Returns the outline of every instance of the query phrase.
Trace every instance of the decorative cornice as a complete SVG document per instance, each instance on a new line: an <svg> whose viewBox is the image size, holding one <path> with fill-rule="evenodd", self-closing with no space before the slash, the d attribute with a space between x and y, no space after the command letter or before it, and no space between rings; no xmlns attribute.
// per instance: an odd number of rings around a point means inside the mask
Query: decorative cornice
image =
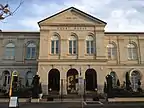
<svg viewBox="0 0 144 108"><path fill-rule="evenodd" d="M39 63L0 63L0 66L36 66L37 68L38 64Z"/></svg>
<svg viewBox="0 0 144 108"><path fill-rule="evenodd" d="M36 61L41 62L107 62L107 59L39 59Z"/></svg>

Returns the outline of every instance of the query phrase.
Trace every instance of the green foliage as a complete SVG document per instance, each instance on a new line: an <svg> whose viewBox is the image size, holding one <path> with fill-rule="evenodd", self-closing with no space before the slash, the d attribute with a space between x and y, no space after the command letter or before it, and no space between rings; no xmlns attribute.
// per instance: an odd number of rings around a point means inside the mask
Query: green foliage
<svg viewBox="0 0 144 108"><path fill-rule="evenodd" d="M120 86L120 82L118 78L117 83L118 88Z"/></svg>
<svg viewBox="0 0 144 108"><path fill-rule="evenodd" d="M104 93L107 93L107 86L105 81L104 84Z"/></svg>
<svg viewBox="0 0 144 108"><path fill-rule="evenodd" d="M26 87L29 87L29 83L27 79L26 83Z"/></svg>

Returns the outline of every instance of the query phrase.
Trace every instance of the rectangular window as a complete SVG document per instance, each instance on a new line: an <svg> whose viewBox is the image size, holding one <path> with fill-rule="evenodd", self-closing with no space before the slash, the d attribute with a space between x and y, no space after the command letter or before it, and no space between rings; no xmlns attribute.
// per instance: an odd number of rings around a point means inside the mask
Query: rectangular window
<svg viewBox="0 0 144 108"><path fill-rule="evenodd" d="M15 49L13 48L6 48L5 55L7 60L8 59L14 59L15 55Z"/></svg>
<svg viewBox="0 0 144 108"><path fill-rule="evenodd" d="M32 53L31 58L35 58L36 51L35 47L30 48L32 49Z"/></svg>
<svg viewBox="0 0 144 108"><path fill-rule="evenodd" d="M30 58L31 52L31 48L28 47L27 50L27 58Z"/></svg>
<svg viewBox="0 0 144 108"><path fill-rule="evenodd" d="M133 49L129 48L128 49L128 59L130 59L131 61L132 57L132 51L131 50Z"/></svg>
<svg viewBox="0 0 144 108"><path fill-rule="evenodd" d="M94 45L92 40L91 42L91 54L95 53L94 52Z"/></svg>
<svg viewBox="0 0 144 108"><path fill-rule="evenodd" d="M90 48L89 50L90 46L89 41L86 41L87 50L87 54L91 53L90 52Z"/></svg>
<svg viewBox="0 0 144 108"><path fill-rule="evenodd" d="M51 43L51 53L54 54L54 44L56 42L52 40Z"/></svg>
<svg viewBox="0 0 144 108"><path fill-rule="evenodd" d="M77 50L76 52L77 49L75 48L77 47L76 40L74 40L73 43L73 54L76 54Z"/></svg>
<svg viewBox="0 0 144 108"><path fill-rule="evenodd" d="M59 42L60 41L56 40L56 54L60 53L59 52Z"/></svg>
<svg viewBox="0 0 144 108"><path fill-rule="evenodd" d="M108 50L108 58L111 58L111 48L106 49Z"/></svg>
<svg viewBox="0 0 144 108"><path fill-rule="evenodd" d="M69 44L69 53L72 54L72 41L70 39Z"/></svg>
<svg viewBox="0 0 144 108"><path fill-rule="evenodd" d="M137 51L135 47L133 50L133 59L136 60L137 58Z"/></svg>

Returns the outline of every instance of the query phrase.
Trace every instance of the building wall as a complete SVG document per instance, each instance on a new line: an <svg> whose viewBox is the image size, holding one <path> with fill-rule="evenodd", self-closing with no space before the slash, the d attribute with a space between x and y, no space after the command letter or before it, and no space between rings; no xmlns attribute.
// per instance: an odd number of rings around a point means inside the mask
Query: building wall
<svg viewBox="0 0 144 108"><path fill-rule="evenodd" d="M0 35L0 83L1 89L5 89L5 87L3 87L4 77L3 74L4 71L9 71L10 75L12 73L10 72L17 71L19 73L19 77L21 78L23 86L26 82L26 75L28 71L30 71L35 75L37 71L37 63L36 59L38 58L32 59L27 59L26 56L26 46L27 46L29 42L35 42L38 46L39 38L39 32L1 32ZM11 42L15 44L15 58L13 59L6 59L5 56L5 46Z"/></svg>

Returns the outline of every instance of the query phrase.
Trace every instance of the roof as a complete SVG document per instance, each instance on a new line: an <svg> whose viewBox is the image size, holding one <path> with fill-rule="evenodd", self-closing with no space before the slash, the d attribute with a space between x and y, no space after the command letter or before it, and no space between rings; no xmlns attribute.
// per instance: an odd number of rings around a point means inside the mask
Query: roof
<svg viewBox="0 0 144 108"><path fill-rule="evenodd" d="M42 22L55 16L68 10L70 10L80 13L89 18L95 21L98 21L102 23L107 24L107 23L93 16L82 11L74 7L69 7L71 8L68 8L64 10L53 15L42 20L37 23L40 24Z"/></svg>
<svg viewBox="0 0 144 108"><path fill-rule="evenodd" d="M144 34L144 32L105 32L105 34Z"/></svg>

